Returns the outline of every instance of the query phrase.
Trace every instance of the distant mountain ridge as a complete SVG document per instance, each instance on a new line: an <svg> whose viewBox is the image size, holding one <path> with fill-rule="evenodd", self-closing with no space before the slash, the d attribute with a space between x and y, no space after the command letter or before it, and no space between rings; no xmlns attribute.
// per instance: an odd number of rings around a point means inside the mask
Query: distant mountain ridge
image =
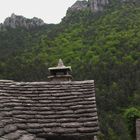
<svg viewBox="0 0 140 140"><path fill-rule="evenodd" d="M34 17L31 19L26 18L20 15L15 15L14 12L11 16L6 18L3 24L0 25L0 27L11 27L12 28L23 27L27 29L38 27L45 25L44 21L43 20L36 17Z"/></svg>
<svg viewBox="0 0 140 140"><path fill-rule="evenodd" d="M94 13L104 11L104 8L110 4L115 3L131 3L135 4L140 3L140 1L138 0L77 0L72 6L68 8L66 16L67 17L69 13L74 12L86 10L92 11L90 12ZM0 29L5 29L7 27L13 28L14 29L20 27L27 29L36 28L36 27L40 27L46 24L42 19L35 17L34 17L30 19L25 17L21 15L17 15L13 13L12 15L11 13L11 16L6 18L4 22L5 23L0 23Z"/></svg>

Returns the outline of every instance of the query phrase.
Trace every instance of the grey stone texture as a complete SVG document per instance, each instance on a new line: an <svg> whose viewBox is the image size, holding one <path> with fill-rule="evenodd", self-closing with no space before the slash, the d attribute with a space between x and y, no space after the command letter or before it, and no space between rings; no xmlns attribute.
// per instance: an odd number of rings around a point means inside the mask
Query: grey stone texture
<svg viewBox="0 0 140 140"><path fill-rule="evenodd" d="M44 140L50 137L61 137L62 139L66 137L72 140L75 138L79 138L79 140L91 140L97 135L99 130L97 113L95 92L94 81L80 81L58 82L17 82L5 80L0 80L0 140Z"/></svg>
<svg viewBox="0 0 140 140"><path fill-rule="evenodd" d="M93 13L101 11L103 11L105 7L111 3L111 1L109 0L80 0L76 1L68 10L67 13L73 12L81 10L83 10L87 9L93 12ZM123 3L131 3L135 4L140 3L139 0L118 0L118 2Z"/></svg>
<svg viewBox="0 0 140 140"><path fill-rule="evenodd" d="M36 27L41 26L45 24L43 21L43 20L40 19L35 17L31 19L28 19L22 16L17 15L13 14L12 13L11 17L6 18L4 22L3 26L8 27L15 28L19 27L23 27L27 29Z"/></svg>

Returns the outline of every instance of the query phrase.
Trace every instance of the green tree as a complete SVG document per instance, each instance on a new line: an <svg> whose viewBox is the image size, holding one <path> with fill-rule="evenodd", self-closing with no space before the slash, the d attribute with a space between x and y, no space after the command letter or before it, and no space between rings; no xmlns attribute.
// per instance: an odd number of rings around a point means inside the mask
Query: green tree
<svg viewBox="0 0 140 140"><path fill-rule="evenodd" d="M136 138L136 119L140 117L140 111L137 109L133 107L130 108L125 110L124 116L128 127L128 129L132 137L132 138Z"/></svg>

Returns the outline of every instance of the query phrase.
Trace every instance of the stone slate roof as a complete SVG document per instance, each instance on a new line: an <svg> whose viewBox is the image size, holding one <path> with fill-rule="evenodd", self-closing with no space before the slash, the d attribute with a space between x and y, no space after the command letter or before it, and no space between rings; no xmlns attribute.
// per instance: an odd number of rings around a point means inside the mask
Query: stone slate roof
<svg viewBox="0 0 140 140"><path fill-rule="evenodd" d="M81 138L85 136L88 137L92 137L97 134L99 129L98 124L98 120L97 113L95 96L94 81L82 81L60 82L25 82L3 81L1 79L0 84L0 140L44 140L47 138L55 137L61 136L59 137L76 138Z"/></svg>

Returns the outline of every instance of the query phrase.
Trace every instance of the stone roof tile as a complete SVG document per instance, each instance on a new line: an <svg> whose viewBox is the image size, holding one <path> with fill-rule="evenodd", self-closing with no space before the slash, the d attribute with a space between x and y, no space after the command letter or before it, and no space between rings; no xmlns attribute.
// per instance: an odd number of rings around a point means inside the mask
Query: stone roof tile
<svg viewBox="0 0 140 140"><path fill-rule="evenodd" d="M80 81L58 82L20 82L8 81L0 80L0 138L11 140L25 140L29 139L35 140L52 136L82 136L91 135L93 136L97 134L99 129L98 124L98 118L97 114L95 94L94 81Z"/></svg>

